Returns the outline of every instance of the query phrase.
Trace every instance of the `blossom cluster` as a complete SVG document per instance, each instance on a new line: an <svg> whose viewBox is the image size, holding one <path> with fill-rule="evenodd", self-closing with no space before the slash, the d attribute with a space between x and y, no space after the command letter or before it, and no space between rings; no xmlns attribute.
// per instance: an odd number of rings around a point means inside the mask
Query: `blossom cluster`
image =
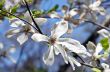
<svg viewBox="0 0 110 72"><path fill-rule="evenodd" d="M93 3L92 0L79 0L79 4L76 0L76 7L70 8L66 6L63 6L61 11L62 13L62 15L55 11L52 11L47 14L48 17L52 19L56 18L60 20L59 21L55 23L53 28L51 30L51 34L52 35L48 36L42 33L40 33L38 28L42 25L48 21L48 19L47 18L43 18L43 16L34 18L35 22L33 20L31 16L29 11L26 11L24 14L23 12L25 23L22 19L14 17L10 18L9 18L11 29L7 31L6 36L8 38L16 37L17 40L20 45L23 45L30 37L33 41L38 42L45 42L45 43L48 47L48 48L47 52L44 53L43 60L46 65L51 65L54 63L54 59L56 55L61 55L63 58L65 63L67 64L71 63L69 64L71 65L73 70L75 70L75 68L74 64L79 67L80 65L81 67L81 62L77 60L78 59L73 56L74 53L78 55L78 56L85 57L94 57L95 60L101 59L105 60L109 57L110 49L110 39L109 41L110 34L108 30L103 29L97 32L104 37L103 38L96 46L93 42L88 42L87 47L87 48L84 46L77 40L71 38L63 37L64 34L68 33L72 33L74 30L74 28L81 24L83 22L90 20L94 22L98 21L97 20L97 16L98 14L103 15L105 15L105 9L102 7L101 6L102 0L95 0ZM12 7L16 5L22 1L20 0L5 0L4 7L6 10L10 10L11 8ZM103 63L101 64L104 69L105 72L110 72L109 65ZM0 49L4 48L3 47L2 43L0 43ZM12 58L7 55L5 55L11 59L15 64L15 62ZM74 17L78 16L78 18L77 19ZM36 29L36 23L38 27ZM106 42L106 45L102 43ZM102 53L100 52L105 51Z"/></svg>

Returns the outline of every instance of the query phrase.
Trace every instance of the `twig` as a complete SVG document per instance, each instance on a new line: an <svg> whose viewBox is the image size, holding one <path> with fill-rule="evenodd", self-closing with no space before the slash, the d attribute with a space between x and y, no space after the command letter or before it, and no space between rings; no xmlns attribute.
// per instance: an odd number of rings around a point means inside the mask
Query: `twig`
<svg viewBox="0 0 110 72"><path fill-rule="evenodd" d="M80 64L91 68L97 68L101 70L103 70L103 68L101 67L93 66L89 64L81 62L80 63Z"/></svg>
<svg viewBox="0 0 110 72"><path fill-rule="evenodd" d="M38 25L35 21L34 19L31 11L26 0L23 0L29 13L31 17L32 20L37 28L39 32L39 33L43 34Z"/></svg>
<svg viewBox="0 0 110 72"><path fill-rule="evenodd" d="M94 66L91 65L86 63L85 62L82 58L82 57L75 53L74 54L83 62L80 62L80 64L91 68L97 68L101 70L103 70L103 68L102 67Z"/></svg>
<svg viewBox="0 0 110 72"><path fill-rule="evenodd" d="M110 29L106 27L96 23L92 21L84 21L90 23L91 23L98 26L107 30L110 31Z"/></svg>
<svg viewBox="0 0 110 72"><path fill-rule="evenodd" d="M7 13L21 20L25 22L31 26L36 30L38 31L38 29L32 25L32 24L25 20L11 13L4 10L0 10ZM4 16L5 16L5 14L1 13L0 14Z"/></svg>

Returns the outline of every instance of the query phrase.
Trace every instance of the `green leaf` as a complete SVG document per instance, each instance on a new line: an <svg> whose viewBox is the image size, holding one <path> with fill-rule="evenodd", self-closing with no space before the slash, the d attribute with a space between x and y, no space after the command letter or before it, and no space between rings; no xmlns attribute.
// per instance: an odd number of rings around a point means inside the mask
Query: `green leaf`
<svg viewBox="0 0 110 72"><path fill-rule="evenodd" d="M15 5L15 6L11 8L11 13L15 13L19 7L19 4Z"/></svg>
<svg viewBox="0 0 110 72"><path fill-rule="evenodd" d="M43 13L42 11L38 10L34 10L32 11L34 18L41 16Z"/></svg>
<svg viewBox="0 0 110 72"><path fill-rule="evenodd" d="M56 11L59 7L59 5L55 5L54 7L50 9L47 13L51 13L52 11Z"/></svg>
<svg viewBox="0 0 110 72"><path fill-rule="evenodd" d="M107 38L103 38L100 42L102 45L104 51L106 51L109 47L109 39Z"/></svg>
<svg viewBox="0 0 110 72"><path fill-rule="evenodd" d="M100 72L102 71L97 68L92 68L92 71L95 72Z"/></svg>
<svg viewBox="0 0 110 72"><path fill-rule="evenodd" d="M5 0L1 0L0 3L0 9L2 9L5 2Z"/></svg>

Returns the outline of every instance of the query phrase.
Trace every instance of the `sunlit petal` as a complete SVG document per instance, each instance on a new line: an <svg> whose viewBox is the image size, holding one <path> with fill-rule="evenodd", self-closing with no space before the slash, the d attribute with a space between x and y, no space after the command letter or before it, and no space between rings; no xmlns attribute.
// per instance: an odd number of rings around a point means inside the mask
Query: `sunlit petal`
<svg viewBox="0 0 110 72"><path fill-rule="evenodd" d="M57 12L53 12L48 15L52 18L61 18Z"/></svg>
<svg viewBox="0 0 110 72"><path fill-rule="evenodd" d="M47 22L47 19L45 18L35 18L36 23L39 25L41 25Z"/></svg>
<svg viewBox="0 0 110 72"><path fill-rule="evenodd" d="M69 13L71 17L72 16L75 16L77 13L76 9L71 9Z"/></svg>
<svg viewBox="0 0 110 72"><path fill-rule="evenodd" d="M31 38L35 41L44 41L48 42L49 38L46 36L38 33L34 33L36 34L33 34Z"/></svg>
<svg viewBox="0 0 110 72"><path fill-rule="evenodd" d="M100 6L101 2L101 0L99 0L95 1L92 5L91 3L89 6L91 9L96 7Z"/></svg>
<svg viewBox="0 0 110 72"><path fill-rule="evenodd" d="M53 29L51 33L52 33L51 36L57 38L58 38L67 32L68 28L68 22L63 20L59 22L57 22L57 27L56 25L55 29Z"/></svg>
<svg viewBox="0 0 110 72"><path fill-rule="evenodd" d="M104 37L110 37L110 33L106 30L104 29L102 29L97 32Z"/></svg>
<svg viewBox="0 0 110 72"><path fill-rule="evenodd" d="M23 33L17 37L17 40L20 44L21 45L27 41L28 40L28 36L24 33Z"/></svg>
<svg viewBox="0 0 110 72"><path fill-rule="evenodd" d="M78 66L81 66L81 64L73 57L69 55L68 58L69 61L71 65L73 70L75 70L74 64Z"/></svg>
<svg viewBox="0 0 110 72"><path fill-rule="evenodd" d="M63 57L65 62L66 63L68 64L67 54L65 50L65 48L60 45L55 45L55 52L57 48L58 52L59 50L59 54L60 52Z"/></svg>
<svg viewBox="0 0 110 72"><path fill-rule="evenodd" d="M52 45L48 50L48 52L44 54L43 59L44 63L48 65L52 65L54 62L54 50L53 52L54 48Z"/></svg>
<svg viewBox="0 0 110 72"><path fill-rule="evenodd" d="M101 63L101 65L104 69L108 69L109 67L109 65L104 63Z"/></svg>
<svg viewBox="0 0 110 72"><path fill-rule="evenodd" d="M89 51L90 52L93 54L95 51L96 47L94 43L89 41L88 44L86 44Z"/></svg>
<svg viewBox="0 0 110 72"><path fill-rule="evenodd" d="M103 49L102 45L100 44L102 43L98 43L96 48L95 51L94 56L97 56Z"/></svg>
<svg viewBox="0 0 110 72"><path fill-rule="evenodd" d="M81 45L79 41L73 39L67 38L61 38L60 37L59 42L56 43L61 44L64 46L69 50L76 53L86 54L90 55L87 51L85 47L82 45Z"/></svg>
<svg viewBox="0 0 110 72"><path fill-rule="evenodd" d="M20 32L20 29L14 28L15 29L11 29L6 33L6 37L9 38Z"/></svg>
<svg viewBox="0 0 110 72"><path fill-rule="evenodd" d="M14 27L24 26L25 25L23 21L22 21L17 18L12 19L10 21L11 25L9 26Z"/></svg>

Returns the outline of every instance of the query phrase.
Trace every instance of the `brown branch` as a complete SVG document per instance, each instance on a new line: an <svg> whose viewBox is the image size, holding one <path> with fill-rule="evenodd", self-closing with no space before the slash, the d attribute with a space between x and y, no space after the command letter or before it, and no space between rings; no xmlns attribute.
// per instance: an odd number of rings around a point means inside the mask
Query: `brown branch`
<svg viewBox="0 0 110 72"><path fill-rule="evenodd" d="M0 11L6 12L6 13L15 17L25 22L31 26L36 30L38 31L38 29L32 25L32 24L25 20L11 13L4 10L2 10ZM6 16L5 14L1 13L0 12L1 15Z"/></svg>
<svg viewBox="0 0 110 72"><path fill-rule="evenodd" d="M110 29L109 28L99 24L92 21L86 21L84 22L91 23L98 26L107 30L110 31Z"/></svg>
<svg viewBox="0 0 110 72"><path fill-rule="evenodd" d="M39 32L39 33L43 34L38 25L35 21L31 11L26 0L23 0L29 13L31 18Z"/></svg>

